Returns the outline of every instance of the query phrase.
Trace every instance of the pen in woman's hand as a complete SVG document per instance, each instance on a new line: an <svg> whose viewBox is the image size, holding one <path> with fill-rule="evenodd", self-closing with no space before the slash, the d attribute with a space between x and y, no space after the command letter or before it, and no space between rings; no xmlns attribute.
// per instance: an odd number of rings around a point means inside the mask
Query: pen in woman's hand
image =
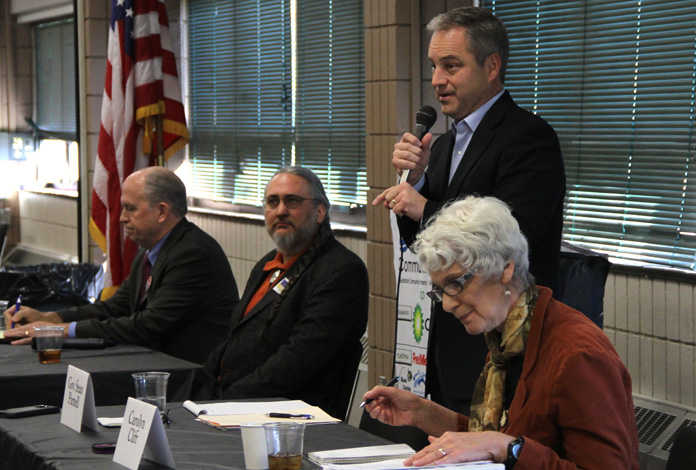
<svg viewBox="0 0 696 470"><path fill-rule="evenodd" d="M390 387L396 385L400 379L400 377L399 376L395 376L384 386ZM361 401L360 408L364 408L364 406L368 404L374 400L370 398L366 400L362 402Z"/></svg>

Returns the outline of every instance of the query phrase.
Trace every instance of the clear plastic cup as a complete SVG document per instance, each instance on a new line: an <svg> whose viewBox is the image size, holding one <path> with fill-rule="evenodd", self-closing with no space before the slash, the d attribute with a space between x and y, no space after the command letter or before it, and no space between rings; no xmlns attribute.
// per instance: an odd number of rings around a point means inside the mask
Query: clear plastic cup
<svg viewBox="0 0 696 470"><path fill-rule="evenodd" d="M269 423L264 425L266 441L266 448L268 455L269 470L300 470L302 465L303 442L305 425L304 423Z"/></svg>
<svg viewBox="0 0 696 470"><path fill-rule="evenodd" d="M38 326L34 328L34 340L38 354L39 362L45 364L58 363L61 359L61 354L64 338L64 330L62 326Z"/></svg>
<svg viewBox="0 0 696 470"><path fill-rule="evenodd" d="M142 401L155 405L159 410L162 415L166 415L166 405L167 385L170 373L164 372L141 372L132 374L135 388L135 398Z"/></svg>

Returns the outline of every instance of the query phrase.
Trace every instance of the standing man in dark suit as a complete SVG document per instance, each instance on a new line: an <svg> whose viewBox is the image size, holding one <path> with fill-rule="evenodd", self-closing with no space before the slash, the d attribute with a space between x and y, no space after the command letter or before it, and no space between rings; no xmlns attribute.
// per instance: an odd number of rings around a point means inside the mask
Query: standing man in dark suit
<svg viewBox="0 0 696 470"><path fill-rule="evenodd" d="M366 327L368 306L368 280L366 267L360 258L335 239L329 224L329 202L320 180L311 170L298 167L280 169L267 185L264 203L266 229L277 247L259 261L252 270L241 300L232 315L231 330L226 340L212 353L203 373L197 377L193 395L197 399L231 399L253 397L282 397L302 400L321 407L334 417L344 418L350 393L362 350L360 339Z"/></svg>
<svg viewBox="0 0 696 470"><path fill-rule="evenodd" d="M125 179L122 187L120 223L124 224L126 235L142 247L131 267L130 274L112 297L105 301L55 312L40 312L24 305L17 313L14 306L5 312L6 323L34 322L5 332L7 336L32 336L34 327L44 322L63 324L66 336L105 338L109 342L141 345L198 363L203 363L215 344L224 338L228 329L230 313L238 302L238 292L227 258L219 244L211 237L185 218L187 207L185 186L173 172L162 167L149 167L132 173ZM25 338L15 342L21 344L31 339Z"/></svg>
<svg viewBox="0 0 696 470"><path fill-rule="evenodd" d="M431 144L433 137L429 132L420 140L410 133L404 134L394 148L392 163L398 172L409 170L407 182L388 188L374 200L372 204L383 204L398 215L401 236L410 244L421 227L445 204L468 195L495 196L509 205L529 243L530 253L530 270L539 284L553 288L558 274L565 179L562 157L556 133L544 120L516 105L503 85L509 50L507 34L503 23L485 8L464 7L451 10L432 19L427 26L432 35L427 56L432 66L432 84L443 113L454 120L451 129ZM482 337L469 336L455 318L443 312L441 303L433 306L429 340L426 391L436 401L456 411L467 413L474 384L483 365L486 348Z"/></svg>

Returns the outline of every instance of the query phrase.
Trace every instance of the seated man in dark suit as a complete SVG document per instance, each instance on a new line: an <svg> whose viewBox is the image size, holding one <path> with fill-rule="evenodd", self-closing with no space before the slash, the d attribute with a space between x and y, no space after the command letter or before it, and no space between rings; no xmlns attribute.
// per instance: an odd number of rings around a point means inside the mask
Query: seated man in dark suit
<svg viewBox="0 0 696 470"><path fill-rule="evenodd" d="M45 322L63 324L66 336L105 338L109 342L141 345L198 363L203 363L215 344L223 339L228 331L229 315L239 300L237 287L227 259L219 244L211 237L185 218L187 210L185 186L173 172L162 167L149 167L133 173L124 180L121 200L122 210L120 219L128 236L142 248L134 260L128 277L112 297L105 301L55 312L42 312L23 306L17 313L14 306L4 312L6 323L31 323L5 331L7 337L24 337L13 343L21 344L28 342L33 333L33 327Z"/></svg>
<svg viewBox="0 0 696 470"><path fill-rule="evenodd" d="M351 386L361 351L360 339L366 327L368 306L368 278L363 261L334 238L329 223L329 203L320 180L308 169L296 167L281 169L267 184L264 203L266 227L277 248L266 255L253 268L241 300L232 314L231 330L226 340L215 349L195 383L193 395L195 399L224 399L254 397L282 397L302 400L321 407L334 416L343 418L346 408L345 385Z"/></svg>

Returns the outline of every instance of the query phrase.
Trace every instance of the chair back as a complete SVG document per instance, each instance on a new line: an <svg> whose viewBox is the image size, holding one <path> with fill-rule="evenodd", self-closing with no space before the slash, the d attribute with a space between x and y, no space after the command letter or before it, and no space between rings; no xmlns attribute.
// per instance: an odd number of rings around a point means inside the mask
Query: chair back
<svg viewBox="0 0 696 470"><path fill-rule="evenodd" d="M691 470L696 469L696 425L687 425L677 431L665 469L666 470Z"/></svg>
<svg viewBox="0 0 696 470"><path fill-rule="evenodd" d="M603 327L603 303L606 281L611 263L604 257L586 250L578 251L578 247L573 249L576 251L561 251L560 258L559 276L554 297L560 301L582 312L601 328ZM564 243L564 247L569 246Z"/></svg>
<svg viewBox="0 0 696 470"><path fill-rule="evenodd" d="M343 372L340 377L340 383L336 389L337 392L325 411L337 418L345 419L355 384L355 379L363 350L363 347L360 341L357 341L355 345L351 347L348 356L343 364Z"/></svg>

